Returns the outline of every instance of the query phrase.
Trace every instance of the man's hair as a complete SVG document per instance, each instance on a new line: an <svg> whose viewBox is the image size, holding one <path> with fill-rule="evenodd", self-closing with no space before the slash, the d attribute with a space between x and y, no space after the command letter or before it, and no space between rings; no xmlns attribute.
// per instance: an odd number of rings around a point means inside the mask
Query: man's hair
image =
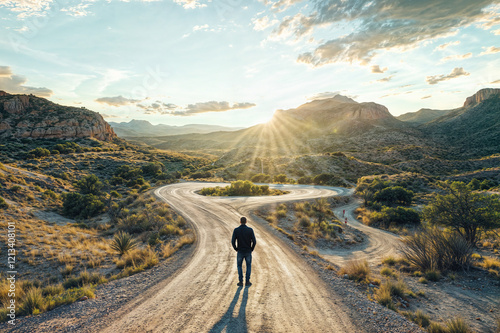
<svg viewBox="0 0 500 333"><path fill-rule="evenodd" d="M241 217L240 219L240 223L241 223L245 224L247 221L246 217Z"/></svg>

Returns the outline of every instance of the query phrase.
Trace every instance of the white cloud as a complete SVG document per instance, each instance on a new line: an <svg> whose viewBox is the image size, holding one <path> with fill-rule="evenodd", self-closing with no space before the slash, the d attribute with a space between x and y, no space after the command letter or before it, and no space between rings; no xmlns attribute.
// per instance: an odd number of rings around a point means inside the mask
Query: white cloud
<svg viewBox="0 0 500 333"><path fill-rule="evenodd" d="M132 104L138 102L139 102L139 100L129 99L119 95L120 96L110 97L104 97L96 99L95 101L102 104L107 104L113 106L117 106L115 107L122 106Z"/></svg>
<svg viewBox="0 0 500 333"><path fill-rule="evenodd" d="M205 25L197 25L193 27L193 32L201 30L205 30L206 31L209 27L209 25L207 24L203 24Z"/></svg>
<svg viewBox="0 0 500 333"><path fill-rule="evenodd" d="M387 71L387 67L381 69L379 65L374 65L372 66L371 67L371 73L385 73L383 72Z"/></svg>
<svg viewBox="0 0 500 333"><path fill-rule="evenodd" d="M500 52L500 47L496 47L493 46L489 47L484 51L480 53L480 56L485 55L494 54Z"/></svg>
<svg viewBox="0 0 500 333"><path fill-rule="evenodd" d="M335 62L357 62L366 65L380 50L408 49L413 48L424 42L449 35L461 28L487 19L492 15L482 10L498 0L411 1L389 0L344 0L342 1L321 1L316 3L309 16L299 13L292 17L285 17L269 38L276 40L284 38L301 38L311 34L317 27L337 25L341 27L354 26L356 30L324 42L311 51L300 54L297 61L317 66Z"/></svg>
<svg viewBox="0 0 500 333"><path fill-rule="evenodd" d="M468 54L458 55L451 55L441 59L441 61L442 63L453 60L461 60L466 59L472 57L472 53L466 53Z"/></svg>
<svg viewBox="0 0 500 333"><path fill-rule="evenodd" d="M88 3L81 3L75 6L61 9L62 12L66 12L69 14L68 15L76 17L82 16L86 16L88 13L88 11L86 9L91 5Z"/></svg>
<svg viewBox="0 0 500 333"><path fill-rule="evenodd" d="M28 81L26 77L18 75L13 74L11 68L8 66L0 66L0 90L4 90L8 93L19 94L31 94L42 97L50 97L53 93L53 91L47 88L43 87L35 87L25 86L24 84Z"/></svg>
<svg viewBox="0 0 500 333"><path fill-rule="evenodd" d="M460 43L460 41L453 41L455 42L450 42L443 44L442 44L435 48L435 51L441 51L451 46L455 45L459 45Z"/></svg>
<svg viewBox="0 0 500 333"><path fill-rule="evenodd" d="M0 0L0 8L5 7L13 12L17 12L19 18L25 18L30 16L43 15L49 10L51 5L53 4L53 0Z"/></svg>
<svg viewBox="0 0 500 333"><path fill-rule="evenodd" d="M260 18L256 18L252 19L252 22L254 25L253 29L257 31L261 31L273 26L279 23L280 22L276 19L271 20L268 16L264 16Z"/></svg>
<svg viewBox="0 0 500 333"><path fill-rule="evenodd" d="M453 70L450 74L446 75L441 75L427 76L426 81L429 85L431 85L439 83L439 82L448 80L456 78L462 76L467 76L471 74L469 73L464 71L463 67L458 67L453 69Z"/></svg>
<svg viewBox="0 0 500 333"><path fill-rule="evenodd" d="M197 0L172 0L176 3L183 6L183 8L188 9L202 8L207 6L207 5Z"/></svg>

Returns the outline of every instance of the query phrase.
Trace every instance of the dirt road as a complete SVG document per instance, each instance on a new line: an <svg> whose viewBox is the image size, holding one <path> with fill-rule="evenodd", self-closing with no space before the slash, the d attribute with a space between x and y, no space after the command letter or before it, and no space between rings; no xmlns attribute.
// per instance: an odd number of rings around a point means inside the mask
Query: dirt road
<svg viewBox="0 0 500 333"><path fill-rule="evenodd" d="M344 194L347 190L307 186L282 186L286 189L294 189L290 194L272 197L232 197L228 198L204 197L194 193L200 188L217 184L181 183L160 188L155 193L192 223L198 236L198 242L191 261L161 290L139 305L130 304L130 309L122 309L123 316L108 326L105 332L234 332L364 332L355 325L343 300L332 292L309 266L292 250L258 224L250 221L249 225L254 228L258 245L253 255L252 279L253 287L237 287L236 254L231 248L230 239L233 228L238 227L240 214L264 203L306 199Z"/></svg>
<svg viewBox="0 0 500 333"><path fill-rule="evenodd" d="M390 256L397 256L398 252L398 248L401 244L401 237L381 229L373 228L363 224L356 219L354 211L359 205L358 201L348 205L339 207L334 209L334 213L342 222L347 217L348 225L363 232L367 238L364 243L353 248L345 249L339 248L332 250L323 249L318 250L322 257L338 265L342 266L346 261L354 259L366 260L371 264L380 264L383 257Z"/></svg>

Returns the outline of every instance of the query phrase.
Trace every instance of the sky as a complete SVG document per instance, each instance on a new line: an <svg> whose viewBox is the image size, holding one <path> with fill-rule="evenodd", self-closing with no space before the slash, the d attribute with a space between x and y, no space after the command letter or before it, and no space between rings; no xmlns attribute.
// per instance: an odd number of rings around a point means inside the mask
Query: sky
<svg viewBox="0 0 500 333"><path fill-rule="evenodd" d="M247 127L270 120L275 110L294 108L311 100L332 97L339 93L360 102L375 102L386 106L394 116L422 109L452 109L462 106L466 98L482 88L500 88L500 0L332 0L328 1L274 0L63 0L0 0L0 89L12 93L30 93L63 105L82 107L101 113L107 121L119 122L142 118L156 124L181 125L199 123L239 127Z"/></svg>

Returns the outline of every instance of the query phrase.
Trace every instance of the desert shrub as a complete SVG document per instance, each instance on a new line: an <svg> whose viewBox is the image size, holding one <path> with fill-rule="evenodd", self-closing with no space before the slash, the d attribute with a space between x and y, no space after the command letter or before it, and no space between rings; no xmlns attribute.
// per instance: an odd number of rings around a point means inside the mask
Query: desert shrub
<svg viewBox="0 0 500 333"><path fill-rule="evenodd" d="M45 301L43 297L41 289L36 287L32 287L27 290L23 298L20 306L21 314L29 315L34 314L40 311L44 311L46 306Z"/></svg>
<svg viewBox="0 0 500 333"><path fill-rule="evenodd" d="M386 257L385 257L382 262L384 264L388 264L386 265L392 266L396 264L396 259L394 257L390 256Z"/></svg>
<svg viewBox="0 0 500 333"><path fill-rule="evenodd" d="M158 162L153 162L155 163L149 163L141 167L142 171L143 174L146 175L154 177L162 173L163 166L164 165Z"/></svg>
<svg viewBox="0 0 500 333"><path fill-rule="evenodd" d="M466 240L456 233L449 234L439 229L426 229L411 236L407 236L403 241L404 245L401 250L404 258L411 264L422 271L432 270L437 269L442 271L464 269L470 266L472 251L472 246Z"/></svg>
<svg viewBox="0 0 500 333"><path fill-rule="evenodd" d="M298 185L299 184L313 184L313 178L310 176L303 176L301 177L297 180Z"/></svg>
<svg viewBox="0 0 500 333"><path fill-rule="evenodd" d="M277 195L287 193L279 190L274 190L270 189L268 185L256 185L249 181L237 180L239 181L231 182L231 186L227 186L223 188L220 187L204 188L200 191L200 194L208 196L248 196L271 195Z"/></svg>
<svg viewBox="0 0 500 333"><path fill-rule="evenodd" d="M45 190L43 193L44 196L55 200L59 197L58 196L53 190L47 189L49 190Z"/></svg>
<svg viewBox="0 0 500 333"><path fill-rule="evenodd" d="M386 307L391 309L395 309L394 302L393 304L390 288L386 285L388 284L382 284L375 292L374 299L380 304Z"/></svg>
<svg viewBox="0 0 500 333"><path fill-rule="evenodd" d="M446 327L445 327L440 324L436 322L432 322L432 320L430 324L427 328L427 331L430 333L447 333L447 331Z"/></svg>
<svg viewBox="0 0 500 333"><path fill-rule="evenodd" d="M119 231L114 237L110 247L121 255L122 255L126 253L130 250L137 246L137 243L135 239L127 233L123 232L124 231Z"/></svg>
<svg viewBox="0 0 500 333"><path fill-rule="evenodd" d="M252 176L250 180L255 183L267 183L271 182L272 177L270 175L262 173L260 173Z"/></svg>
<svg viewBox="0 0 500 333"><path fill-rule="evenodd" d="M411 205L413 199L414 193L411 191L406 189L401 186L395 186L391 187L386 187L374 193L373 199L378 202L388 205L394 205L399 204L409 206L407 205Z"/></svg>
<svg viewBox="0 0 500 333"><path fill-rule="evenodd" d="M40 147L38 147L34 149L30 151L29 150L27 157L30 158L38 158L45 157L50 155L50 151L47 149Z"/></svg>
<svg viewBox="0 0 500 333"><path fill-rule="evenodd" d="M115 170L114 176L119 177L128 181L138 177L142 175L142 169L138 167L134 167L127 165L122 165Z"/></svg>
<svg viewBox="0 0 500 333"><path fill-rule="evenodd" d="M47 286L42 289L42 294L45 298L45 296L50 296L59 294L63 292L64 292L64 288L62 284L58 284L56 285L51 285Z"/></svg>
<svg viewBox="0 0 500 333"><path fill-rule="evenodd" d="M388 227L393 224L400 225L410 224L414 225L420 223L420 218L418 213L414 209L402 207L395 207L397 208L389 207L383 207L380 212L373 212L371 215L372 222L376 222Z"/></svg>
<svg viewBox="0 0 500 333"><path fill-rule="evenodd" d="M192 173L189 177L193 179L207 178L211 178L212 177L212 173L208 171L202 172L204 171L200 171L198 172Z"/></svg>
<svg viewBox="0 0 500 333"><path fill-rule="evenodd" d="M0 209L7 209L9 205L7 203L4 198L0 197Z"/></svg>
<svg viewBox="0 0 500 333"><path fill-rule="evenodd" d="M425 272L425 278L430 281L436 282L440 280L441 276L440 272L437 270L429 270Z"/></svg>
<svg viewBox="0 0 500 333"><path fill-rule="evenodd" d="M451 319L446 322L447 333L470 333L471 331L470 327L468 325L464 319L460 317L456 317L456 318Z"/></svg>
<svg viewBox="0 0 500 333"><path fill-rule="evenodd" d="M103 202L96 195L90 194L82 194L73 192L64 195L63 200L63 212L66 216L74 218L87 218L95 216L103 212L105 207Z"/></svg>
<svg viewBox="0 0 500 333"><path fill-rule="evenodd" d="M391 269L387 267L383 267L380 272L381 275L387 276L389 277L393 275L393 273L392 269Z"/></svg>
<svg viewBox="0 0 500 333"><path fill-rule="evenodd" d="M481 266L486 269L500 269L500 262L498 259L492 258L485 258Z"/></svg>
<svg viewBox="0 0 500 333"><path fill-rule="evenodd" d="M141 267L142 269L149 268L155 266L158 262L158 258L155 252L150 248L148 247L144 249L135 249L123 255L122 260L122 267Z"/></svg>
<svg viewBox="0 0 500 333"><path fill-rule="evenodd" d="M349 279L353 280L358 282L367 281L370 274L370 269L366 260L360 261L362 260L351 260L346 263L344 267L341 268L339 273L342 275L347 274Z"/></svg>
<svg viewBox="0 0 500 333"><path fill-rule="evenodd" d="M11 187L10 190L17 193L18 191L19 193L22 189L22 187L18 185L15 185Z"/></svg>
<svg viewBox="0 0 500 333"><path fill-rule="evenodd" d="M343 179L333 174L325 173L314 176L312 179L312 183L319 185L341 186L345 185Z"/></svg>
<svg viewBox="0 0 500 333"><path fill-rule="evenodd" d="M68 141L68 142L56 144L52 149L52 152L55 153L57 152L63 154L71 154L76 152L78 153L83 152L83 150L81 146L74 142Z"/></svg>
<svg viewBox="0 0 500 333"><path fill-rule="evenodd" d="M414 322L421 327L425 328L429 326L431 323L429 316L425 315L422 310L418 310L414 313L410 312L403 312L402 314L409 319Z"/></svg>
<svg viewBox="0 0 500 333"><path fill-rule="evenodd" d="M92 175L89 175L84 177L76 183L76 186L79 190L81 194L89 194L98 195L100 194L103 187L103 184L96 175L90 174Z"/></svg>
<svg viewBox="0 0 500 333"><path fill-rule="evenodd" d="M90 273L85 270L81 272L78 277L72 276L65 280L62 285L66 289L77 288L92 284L94 285L103 283L107 282L104 276L96 272Z"/></svg>

